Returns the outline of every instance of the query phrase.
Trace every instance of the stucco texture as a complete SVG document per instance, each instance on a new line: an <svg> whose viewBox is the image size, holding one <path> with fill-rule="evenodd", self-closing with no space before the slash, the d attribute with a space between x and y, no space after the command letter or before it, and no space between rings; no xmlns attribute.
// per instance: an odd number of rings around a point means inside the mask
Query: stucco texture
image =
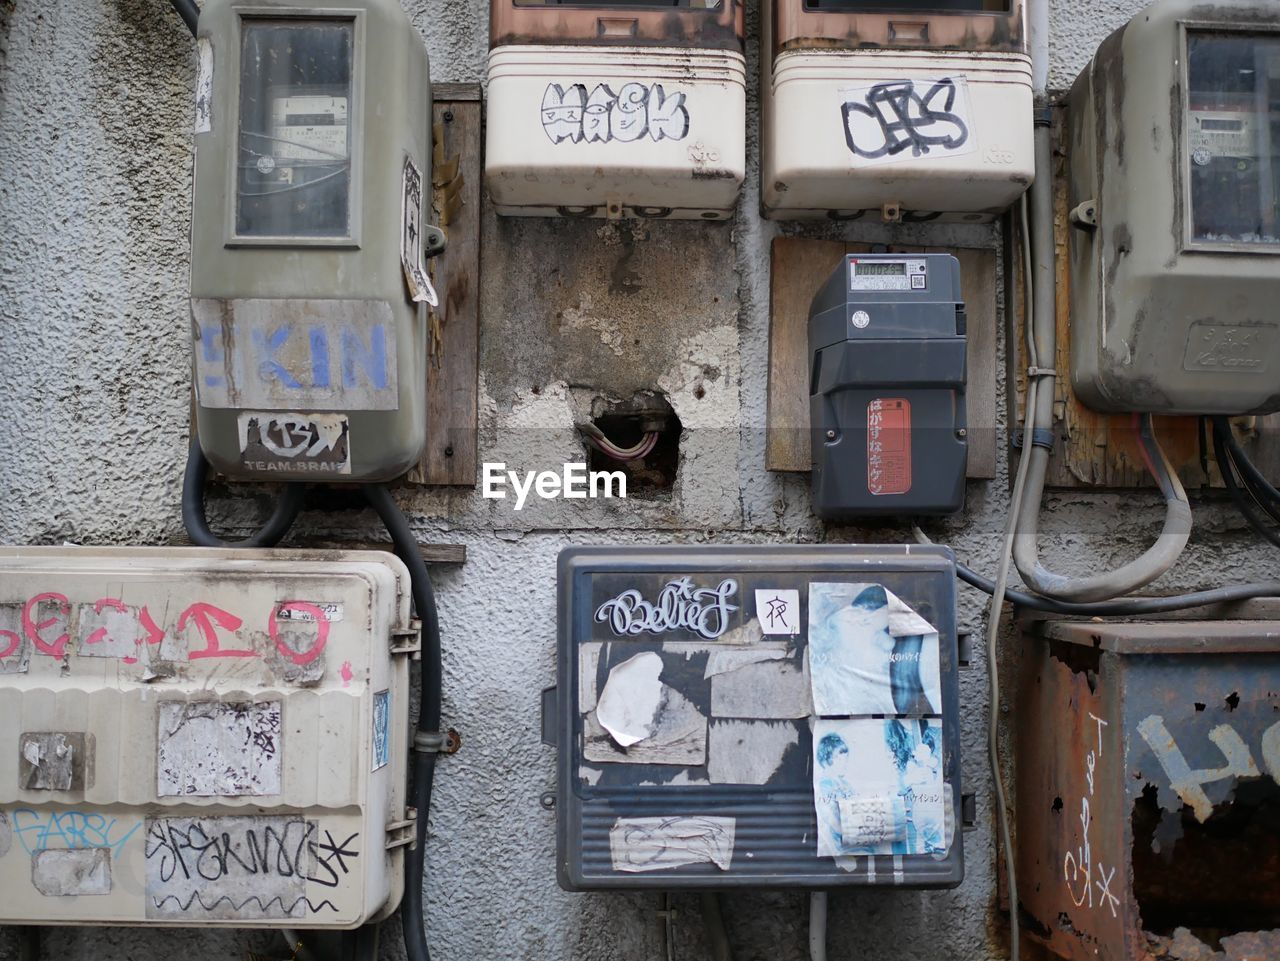
<svg viewBox="0 0 1280 961"><path fill-rule="evenodd" d="M621 502L533 502L521 512L468 490L402 492L399 496L423 539L466 544L467 563L435 570L445 649L445 719L464 734L465 750L440 764L427 853L427 930L438 961L660 961L658 896L568 894L555 884L553 815L538 800L554 781L554 752L539 742L538 690L554 680L556 554L568 544L904 542L911 536L903 523L826 530L811 514L806 477L770 474L764 467L770 240L780 232L905 243L996 242L995 227L780 226L759 219L757 160L756 6L748 14L748 175L734 222L722 225L501 219L483 211L480 458L523 470L552 468L583 456L573 417L597 396L626 397L640 388L663 390L685 427L679 476L671 494ZM7 376L0 403L0 543L163 544L182 541L178 496L188 430L189 335L186 298L195 50L190 35L164 0L0 0L0 367ZM978 827L965 836L967 875L961 887L946 892L840 891L831 896L830 958L894 961L1007 958L1006 920L997 910L990 783L984 753L987 688L981 652L961 679L965 789L978 795ZM1151 494L1069 493L1046 498L1042 548L1061 570L1081 572L1136 556L1159 527L1161 510ZM273 944L275 957L289 956L270 932L58 928L44 933L44 959L237 959ZM1275 575L1274 559L1218 500L1197 500L1197 531L1186 557L1157 587L1170 589ZM807 957L807 901L800 893L739 893L726 899L726 921L738 961L801 961ZM405 0L430 52L435 81L483 81L488 6L482 0ZM1001 450L996 480L970 484L965 513L927 527L974 567L992 572L1008 504L1006 457ZM1140 0L1055 0L1051 84L1068 85L1104 36L1141 6ZM695 897L675 895L671 958L708 958ZM374 531L371 515L350 510L302 515L301 531L367 540ZM246 530L263 517L263 496L256 491L222 497L210 511L225 528ZM983 598L962 590L961 623L980 629ZM384 930L383 958L402 957L398 929ZM0 933L0 957L17 957L16 933Z"/></svg>

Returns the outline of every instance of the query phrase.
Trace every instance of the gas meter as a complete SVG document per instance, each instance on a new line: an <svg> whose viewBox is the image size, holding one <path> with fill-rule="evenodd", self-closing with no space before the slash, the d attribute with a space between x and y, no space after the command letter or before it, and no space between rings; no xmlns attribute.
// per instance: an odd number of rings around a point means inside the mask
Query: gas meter
<svg viewBox="0 0 1280 961"><path fill-rule="evenodd" d="M849 254L815 297L809 314L811 459L814 511L833 521L875 514L952 513L963 507L967 458L965 389L966 383L966 324L958 261L949 254Z"/></svg>
<svg viewBox="0 0 1280 961"><path fill-rule="evenodd" d="M499 215L726 219L731 215L745 172L745 73L742 0L691 0L650 8L625 0L492 0L485 171L486 184Z"/></svg>
<svg viewBox="0 0 1280 961"><path fill-rule="evenodd" d="M237 478L388 480L402 473L419 458L425 439L425 304L436 302L422 259L444 246L441 232L425 223L430 201L431 96L425 47L395 0L321 0L265 6L207 0L200 15L191 272L194 380L199 440L205 455L219 472Z"/></svg>
<svg viewBox="0 0 1280 961"><path fill-rule="evenodd" d="M875 4L860 0L764 0L761 17L762 205L766 216L780 219L809 217L910 219L991 220L1019 197L1033 178L1032 78L1026 40L1024 0L895 0Z"/></svg>
<svg viewBox="0 0 1280 961"><path fill-rule="evenodd" d="M1074 84L1069 98L1070 154L1071 360L1073 388L1085 403L1097 410L1226 415L1280 410L1280 321L1275 314L1280 282L1280 7L1262 0L1223 0L1208 7L1193 0L1160 0L1107 39Z"/></svg>

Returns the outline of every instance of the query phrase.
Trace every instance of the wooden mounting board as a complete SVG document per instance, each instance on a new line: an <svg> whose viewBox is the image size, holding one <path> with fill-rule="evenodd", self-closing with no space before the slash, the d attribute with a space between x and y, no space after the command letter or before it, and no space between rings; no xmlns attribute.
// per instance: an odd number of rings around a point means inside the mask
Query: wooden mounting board
<svg viewBox="0 0 1280 961"><path fill-rule="evenodd" d="M1132 414L1100 414L1086 407L1075 395L1070 384L1070 285L1068 243L1068 209L1067 144L1062 134L1065 108L1055 109L1054 196L1057 340L1053 367L1060 374L1055 379L1055 432L1058 442L1048 464L1047 486L1053 488L1128 488L1154 486L1140 455ZM1008 343L1007 396L1016 400L1016 410L1009 422L1021 425L1024 416L1026 383L1026 296L1020 232L1015 217L1006 234L1008 263L1006 296L1012 328ZM1204 438L1203 451L1208 463L1208 472L1201 466L1202 446L1198 417L1155 417L1155 433L1187 489L1223 485L1214 460L1211 437ZM1249 429L1237 435L1243 448L1262 473L1273 481L1280 476L1280 415L1253 418Z"/></svg>
<svg viewBox="0 0 1280 961"><path fill-rule="evenodd" d="M847 253L870 252L871 244L796 238L775 238L772 248L769 368L767 411L766 464L767 470L803 472L810 471L808 311L813 297ZM967 476L972 479L993 478L996 466L996 413L997 249L991 248L893 247L888 252L950 252L959 260L967 312L967 412L969 444Z"/></svg>
<svg viewBox="0 0 1280 961"><path fill-rule="evenodd" d="M410 484L475 486L477 470L479 304L482 104L479 84L435 84L434 89L433 125L436 139L432 166L434 219L447 234L447 249L428 264L441 306L430 311L426 408L427 442L421 461L406 477Z"/></svg>

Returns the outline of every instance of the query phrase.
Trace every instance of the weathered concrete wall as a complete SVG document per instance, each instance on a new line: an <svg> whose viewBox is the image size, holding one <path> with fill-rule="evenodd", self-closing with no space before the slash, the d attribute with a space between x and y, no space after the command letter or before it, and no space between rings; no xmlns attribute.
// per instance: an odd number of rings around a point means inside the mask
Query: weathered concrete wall
<svg viewBox="0 0 1280 961"><path fill-rule="evenodd" d="M680 476L671 496L625 502L532 502L522 513L472 492L418 493L406 503L423 537L467 544L467 566L437 572L446 650L446 719L466 734L465 752L442 763L432 815L427 888L429 937L440 961L543 959L650 961L659 958L654 896L566 895L555 884L553 821L537 799L553 782L554 754L539 744L537 689L554 678L554 556L565 545L590 543L903 541L910 535L900 524L825 531L811 516L805 478L773 476L763 469L770 239L779 232L927 243L994 241L988 228L781 227L759 220L756 166L756 10L749 11L749 174L735 222L727 225L627 224L484 219L481 456L522 470L550 468L583 454L572 428L574 411L597 395L664 390L686 428ZM165 543L181 535L178 502L188 414L186 288L193 49L189 35L163 0L0 0L0 368L7 373L0 407L0 543ZM979 799L979 829L966 837L967 878L954 892L839 892L832 898L831 958L1003 958L1003 921L995 910L990 784L984 760L985 681L980 660L963 678L964 774ZM1160 510L1150 496L1071 493L1047 498L1044 549L1064 569L1078 572L1138 554L1159 524ZM234 932L61 929L46 935L44 958L233 959L271 939ZM1162 588L1265 576L1275 565L1227 509L1198 505L1196 541ZM409 0L414 21L428 42L436 80L483 80L487 20L482 0ZM762 892L731 897L726 914L739 960L798 961L807 957L804 897ZM1052 83L1068 84L1104 35L1139 8L1140 0L1056 0ZM1003 452L1000 479L970 486L968 511L929 529L978 569L993 570L1007 499ZM676 897L674 958L705 958L695 898ZM372 529L368 515L304 515L303 527L345 533ZM250 525L259 504L238 499L219 508L222 521ZM962 622L979 626L982 598L964 591ZM383 955L400 958L399 935L391 928ZM12 937L0 941L0 958L15 950Z"/></svg>

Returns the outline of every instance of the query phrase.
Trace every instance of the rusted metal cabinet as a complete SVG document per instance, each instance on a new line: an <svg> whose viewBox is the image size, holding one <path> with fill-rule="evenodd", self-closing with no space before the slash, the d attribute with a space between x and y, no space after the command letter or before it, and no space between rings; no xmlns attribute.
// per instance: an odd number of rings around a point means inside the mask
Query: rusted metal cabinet
<svg viewBox="0 0 1280 961"><path fill-rule="evenodd" d="M1043 623L1028 629L1015 727L1018 891L1025 931L1063 958L1075 959L1280 958L1280 914L1280 652L1280 621L1174 621L1108 624L1064 621Z"/></svg>
<svg viewBox="0 0 1280 961"><path fill-rule="evenodd" d="M745 68L743 36L744 10L741 0L683 0L665 8L645 7L623 0L492 0L486 133L485 181L498 214L513 216L629 217L720 220L731 217L745 172Z"/></svg>

